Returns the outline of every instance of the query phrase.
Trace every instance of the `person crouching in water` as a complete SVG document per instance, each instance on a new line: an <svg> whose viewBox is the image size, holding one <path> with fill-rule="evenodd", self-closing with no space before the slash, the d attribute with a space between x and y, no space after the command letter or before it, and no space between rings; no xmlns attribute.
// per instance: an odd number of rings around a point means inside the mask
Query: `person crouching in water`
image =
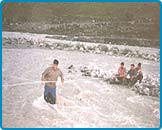
<svg viewBox="0 0 162 130"><path fill-rule="evenodd" d="M143 78L143 75L142 70L141 63L138 63L137 67L135 69L135 75L130 85L130 87L134 85L134 83L135 85L138 80L140 84Z"/></svg>
<svg viewBox="0 0 162 130"><path fill-rule="evenodd" d="M59 75L61 77L61 81L63 85L64 80L62 71L58 68L59 61L55 59L54 58L53 65L47 68L42 74L42 76L41 80L44 84L45 82L44 91L44 98L46 102L52 104L56 104L56 83L58 79Z"/></svg>
<svg viewBox="0 0 162 130"><path fill-rule="evenodd" d="M120 67L118 69L118 74L115 75L115 79L116 79L120 82L116 82L115 80L115 84L116 83L122 84L125 79L126 75L126 68L124 66L124 62L121 62Z"/></svg>
<svg viewBox="0 0 162 130"><path fill-rule="evenodd" d="M133 64L131 64L130 69L127 73L126 80L125 81L125 85L128 85L130 87L132 83L132 82L134 79L136 74L135 65Z"/></svg>
<svg viewBox="0 0 162 130"><path fill-rule="evenodd" d="M136 74L136 80L140 80L139 81L140 84L143 78L143 75L142 70L141 63L138 63L137 67L135 68Z"/></svg>

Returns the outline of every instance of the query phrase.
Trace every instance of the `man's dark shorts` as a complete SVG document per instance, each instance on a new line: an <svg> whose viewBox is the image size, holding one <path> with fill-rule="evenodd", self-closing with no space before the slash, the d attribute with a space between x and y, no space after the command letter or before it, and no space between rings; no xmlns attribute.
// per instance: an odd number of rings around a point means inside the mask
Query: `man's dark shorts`
<svg viewBox="0 0 162 130"><path fill-rule="evenodd" d="M46 86L44 88L44 98L46 102L52 104L56 104L56 87L53 88Z"/></svg>

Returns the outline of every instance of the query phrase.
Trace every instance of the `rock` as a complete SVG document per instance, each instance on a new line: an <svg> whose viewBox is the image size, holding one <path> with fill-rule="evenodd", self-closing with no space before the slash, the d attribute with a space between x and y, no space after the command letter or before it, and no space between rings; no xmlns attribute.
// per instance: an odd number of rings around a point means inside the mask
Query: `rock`
<svg viewBox="0 0 162 130"><path fill-rule="evenodd" d="M110 78L109 81L110 84L115 84L115 78Z"/></svg>
<svg viewBox="0 0 162 130"><path fill-rule="evenodd" d="M143 90L143 94L149 96L150 94L150 89L148 88L144 88Z"/></svg>
<svg viewBox="0 0 162 130"><path fill-rule="evenodd" d="M91 72L89 71L87 71L81 75L86 76L92 77L91 76Z"/></svg>
<svg viewBox="0 0 162 130"><path fill-rule="evenodd" d="M101 52L98 47L95 51L96 54L100 54Z"/></svg>
<svg viewBox="0 0 162 130"><path fill-rule="evenodd" d="M87 49L90 51L94 51L95 49L95 47L93 46L87 46Z"/></svg>
<svg viewBox="0 0 162 130"><path fill-rule="evenodd" d="M99 50L102 52L107 52L108 51L108 47L105 45L98 45Z"/></svg>
<svg viewBox="0 0 162 130"><path fill-rule="evenodd" d="M59 43L58 43L56 47L57 49L62 50L65 48L64 45L65 44Z"/></svg>
<svg viewBox="0 0 162 130"><path fill-rule="evenodd" d="M70 65L68 68L68 73L73 73L77 72L77 71L74 65Z"/></svg>
<svg viewBox="0 0 162 130"><path fill-rule="evenodd" d="M75 66L71 65L67 68L70 69L71 69Z"/></svg>
<svg viewBox="0 0 162 130"><path fill-rule="evenodd" d="M51 50L56 49L54 47L50 47Z"/></svg>
<svg viewBox="0 0 162 130"><path fill-rule="evenodd" d="M39 47L43 47L44 44L43 43L39 43Z"/></svg>
<svg viewBox="0 0 162 130"><path fill-rule="evenodd" d="M84 48L82 47L81 46L79 50L81 51L84 51Z"/></svg>
<svg viewBox="0 0 162 130"><path fill-rule="evenodd" d="M72 73L72 71L70 70L68 70L68 73Z"/></svg>
<svg viewBox="0 0 162 130"><path fill-rule="evenodd" d="M50 49L52 49L50 48L54 45L50 43L46 43L45 46L46 47Z"/></svg>
<svg viewBox="0 0 162 130"><path fill-rule="evenodd" d="M117 47L113 47L109 50L114 54L118 54L119 53L119 49Z"/></svg>
<svg viewBox="0 0 162 130"><path fill-rule="evenodd" d="M7 38L3 38L3 42L1 42L5 45L6 44L12 44L12 43L11 39Z"/></svg>
<svg viewBox="0 0 162 130"><path fill-rule="evenodd" d="M158 80L156 81L153 76L151 76L147 75L143 80L141 84L135 84L135 91L140 94L145 95L154 96L159 97L159 93L160 89L159 81Z"/></svg>
<svg viewBox="0 0 162 130"><path fill-rule="evenodd" d="M131 52L129 49L124 49L120 51L120 54L125 55L129 54L130 56Z"/></svg>
<svg viewBox="0 0 162 130"><path fill-rule="evenodd" d="M34 41L29 41L30 45L34 45Z"/></svg>

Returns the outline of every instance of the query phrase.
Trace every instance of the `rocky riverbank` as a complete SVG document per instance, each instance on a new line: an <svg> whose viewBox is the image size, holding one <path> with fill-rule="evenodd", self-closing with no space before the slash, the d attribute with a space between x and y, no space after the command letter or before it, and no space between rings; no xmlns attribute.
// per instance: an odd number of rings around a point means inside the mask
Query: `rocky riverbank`
<svg viewBox="0 0 162 130"><path fill-rule="evenodd" d="M28 33L7 32L3 32L3 46L5 46L15 48L36 48L51 49L70 50L74 50L84 52L100 54L104 54L108 55L119 56L133 57L145 59L159 62L160 58L160 51L159 49L144 47L125 46L123 45L110 45L98 43L94 43L84 42L75 41L63 40L66 36L62 35L62 39L57 39L57 35L36 34Z"/></svg>
<svg viewBox="0 0 162 130"><path fill-rule="evenodd" d="M141 83L137 82L134 86L131 87L132 90L141 95L153 96L158 97L160 96L160 78L158 76L152 75L144 75L144 77ZM115 72L114 70L104 71L102 69L94 67L95 66L82 66L81 65L80 70L83 76L86 76L98 78L108 83L109 83L109 82L112 77L112 76ZM125 87L127 87L126 85Z"/></svg>

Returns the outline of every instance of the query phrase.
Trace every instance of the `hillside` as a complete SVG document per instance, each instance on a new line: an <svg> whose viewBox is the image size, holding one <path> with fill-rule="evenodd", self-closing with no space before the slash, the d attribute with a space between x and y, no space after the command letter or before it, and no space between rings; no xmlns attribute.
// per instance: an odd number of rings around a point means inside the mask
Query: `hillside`
<svg viewBox="0 0 162 130"><path fill-rule="evenodd" d="M98 42L108 44L118 44L126 45L152 47L159 48L159 3L3 3L3 31L14 31L27 32L42 33L58 35L67 35L66 40L78 41L91 42Z"/></svg>

